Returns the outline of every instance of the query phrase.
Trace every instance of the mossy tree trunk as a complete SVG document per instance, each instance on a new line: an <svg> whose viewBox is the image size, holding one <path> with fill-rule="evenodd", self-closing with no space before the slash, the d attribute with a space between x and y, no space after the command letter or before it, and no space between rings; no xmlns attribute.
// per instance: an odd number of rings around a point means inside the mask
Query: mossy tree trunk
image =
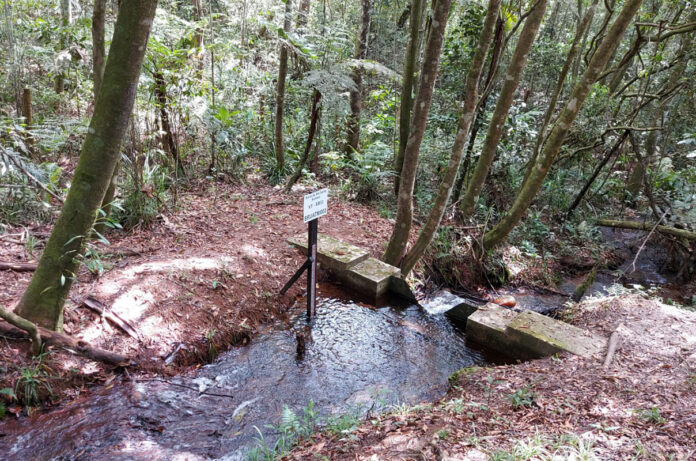
<svg viewBox="0 0 696 461"><path fill-rule="evenodd" d="M518 223L536 196L553 162L561 148L567 134L593 85L616 49L626 29L642 4L642 0L627 0L618 16L594 53L584 73L573 90L568 101L559 115L545 143L535 164L530 166L531 170L528 179L521 188L513 204L497 225L484 235L483 242L484 248L491 248L501 243Z"/></svg>
<svg viewBox="0 0 696 461"><path fill-rule="evenodd" d="M459 169L465 148L466 142L475 113L479 97L478 88L484 63L493 38L496 21L498 17L502 0L489 0L487 12L476 50L466 78L464 106L459 118L459 122L454 144L448 166L439 188L437 196L432 208L415 244L405 257L401 266L402 274L406 275L411 271L432 241L435 233L439 227L452 191L456 176Z"/></svg>
<svg viewBox="0 0 696 461"><path fill-rule="evenodd" d="M351 113L348 117L347 124L347 139L345 151L348 156L352 156L353 152L358 151L360 138L360 122L363 97L362 70L357 66L351 71L351 78L355 86L350 92L350 105ZM371 0L362 0L362 6L361 27L356 41L355 54L355 60L364 60L367 56L368 38L371 20L371 12L372 4Z"/></svg>
<svg viewBox="0 0 696 461"><path fill-rule="evenodd" d="M547 0L538 0L526 20L505 74L504 80L488 129L482 150L465 193L460 202L460 209L464 216L470 216L473 212L493 161L502 135L509 110L512 104L513 98L526 64L527 58L535 39L546 10Z"/></svg>
<svg viewBox="0 0 696 461"><path fill-rule="evenodd" d="M291 29L292 19L292 0L285 0L285 11L283 31L285 36L280 46L279 66L276 90L276 107L274 136L276 163L276 167L279 172L285 168L284 150L283 125L285 90L288 67L288 46L285 42Z"/></svg>
<svg viewBox="0 0 696 461"><path fill-rule="evenodd" d="M451 0L436 0L432 15L432 26L425 45L423 62L420 74L418 90L409 130L409 136L404 156L399 193L397 197L397 213L395 225L387 248L383 257L384 261L395 266L399 264L405 253L413 218L413 195L417 170L419 152L431 103L435 81L437 77L443 40L451 4Z"/></svg>
<svg viewBox="0 0 696 461"><path fill-rule="evenodd" d="M106 0L95 0L93 8L92 25L92 38L93 46L92 50L93 66L93 81L94 99L96 100L101 84L103 77L106 59L105 44L105 26Z"/></svg>
<svg viewBox="0 0 696 461"><path fill-rule="evenodd" d="M85 241L90 232L119 158L121 141L126 130L136 94L138 80L152 22L158 0L121 0L113 38L101 88L95 105L95 109L66 200L58 220L49 238L35 273L16 310L17 314L43 327L55 330L62 330L63 306L78 268Z"/></svg>
<svg viewBox="0 0 696 461"><path fill-rule="evenodd" d="M406 52L402 84L399 117L399 144L394 163L394 193L398 194L401 170L403 165L404 154L408 140L410 121L413 103L413 92L416 81L416 65L420 48L420 30L422 23L422 15L424 0L413 0L410 10L409 39Z"/></svg>

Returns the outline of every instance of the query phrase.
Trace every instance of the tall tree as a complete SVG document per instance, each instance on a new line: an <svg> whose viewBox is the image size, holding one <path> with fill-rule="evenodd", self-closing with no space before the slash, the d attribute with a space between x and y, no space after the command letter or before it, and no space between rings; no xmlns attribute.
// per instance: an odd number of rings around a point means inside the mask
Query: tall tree
<svg viewBox="0 0 696 461"><path fill-rule="evenodd" d="M283 170L285 165L284 152L283 125L283 120L285 93L286 80L288 68L288 47L287 40L292 24L292 0L285 0L285 10L283 31L283 35L280 46L279 65L276 92L276 111L274 135L276 162L276 167L279 171Z"/></svg>
<svg viewBox="0 0 696 461"><path fill-rule="evenodd" d="M404 154L408 140L409 131L413 100L413 92L416 81L417 64L421 41L420 32L422 21L422 17L424 0L413 0L410 10L409 39L407 46L402 83L399 117L399 143L397 152L394 163L394 193L398 194L401 170L403 165Z"/></svg>
<svg viewBox="0 0 696 461"><path fill-rule="evenodd" d="M347 135L346 152L349 156L359 148L360 134L360 122L363 99L362 68L357 62L351 73L351 78L353 81L355 88L350 90L350 105L351 113L348 118L347 123ZM372 1L370 0L362 0L362 6L361 27L356 41L355 52L355 60L364 60L367 55L369 28L370 30Z"/></svg>
<svg viewBox="0 0 696 461"><path fill-rule="evenodd" d="M504 81L488 129L483 148L480 155L465 194L460 203L460 208L465 216L470 215L473 211L491 166L494 160L498 145L501 139L506 119L525 66L529 52L535 39L546 10L546 0L538 0L526 20L505 74Z"/></svg>
<svg viewBox="0 0 696 461"><path fill-rule="evenodd" d="M398 266L405 253L412 224L413 210L413 195L417 170L419 153L431 104L433 91L438 72L441 49L451 4L451 0L436 0L432 14L432 25L426 41L416 100L409 130L409 136L404 156L403 166L401 172L399 192L397 199L397 213L395 225L388 245L383 258L385 262Z"/></svg>
<svg viewBox="0 0 696 461"><path fill-rule="evenodd" d="M484 248L491 248L501 243L518 223L536 196L553 162L561 148L569 129L581 108L593 85L616 49L625 31L641 5L642 0L627 0L618 16L605 36L597 47L584 73L573 90L568 101L559 115L542 149L536 162L530 166L531 171L527 180L520 189L514 203L497 225L484 235L483 242Z"/></svg>
<svg viewBox="0 0 696 461"><path fill-rule="evenodd" d="M405 257L401 265L402 274L408 274L422 256L433 238L436 231L440 224L450 197L463 155L467 137L475 114L479 97L478 92L479 81L488 50L493 39L496 22L500 10L501 0L489 0L487 12L477 45L466 80L464 106L459 118L459 122L451 155L446 172L441 182L435 202L415 244Z"/></svg>
<svg viewBox="0 0 696 461"><path fill-rule="evenodd" d="M99 95L67 197L59 218L49 238L37 268L16 310L17 314L44 327L56 330L62 329L64 303L77 271L86 240L89 236L98 209L101 204L120 155L120 144L127 127L137 90L137 84L158 0L121 0L112 42Z"/></svg>
<svg viewBox="0 0 696 461"><path fill-rule="evenodd" d="M61 52L65 51L69 44L68 41L69 33L68 29L72 23L72 4L71 0L60 0L60 6L62 27L60 35L60 40ZM54 86L55 92L59 94L64 91L65 81L65 73L61 67L55 77Z"/></svg>
<svg viewBox="0 0 696 461"><path fill-rule="evenodd" d="M106 60L105 41L105 28L106 0L95 0L93 8L92 25L92 38L93 46L92 50L93 66L93 76L94 98L96 100L101 84L103 78L104 68Z"/></svg>

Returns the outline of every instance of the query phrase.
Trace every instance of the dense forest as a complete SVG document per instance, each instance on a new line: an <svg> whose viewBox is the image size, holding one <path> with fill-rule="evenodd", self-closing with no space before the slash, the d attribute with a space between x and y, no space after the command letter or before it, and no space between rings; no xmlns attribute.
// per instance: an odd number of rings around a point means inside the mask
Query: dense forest
<svg viewBox="0 0 696 461"><path fill-rule="evenodd" d="M529 362L489 354L486 343L470 364L452 359L448 393L379 397L355 412L334 416L313 405L311 387L304 401L276 399L282 415L243 423L244 443L225 445L226 431L214 424L205 430L222 434L218 448L171 435L164 416L132 416L163 437L156 450L131 433L109 441L77 449L85 440L5 450L18 459L95 459L117 453L161 459L220 458L236 450L255 459L562 459L691 459L696 425L682 400L693 401L696 363L696 6L686 0L438 0L282 1L254 0L0 0L0 307L1 365L0 446L51 421L70 420L61 408L81 394L131 387L128 395L143 394L137 379L172 383L206 363L219 366L221 353L252 355L272 330L289 329L298 368L318 359L329 319L350 305L374 311L374 304L320 259L318 319L298 320L308 290L303 281L278 294L304 260L285 240L306 231L301 212L303 195L328 187L328 214L318 219L319 232L352 245L393 274L387 283L418 306L446 290L479 306L500 305L514 312L533 310L591 331L609 341L596 365L570 354ZM445 333L463 341L467 321L400 318L398 335ZM205 373L190 381L199 394L227 398L224 373L208 380ZM262 397L249 394L249 383L228 413L237 423ZM348 310L359 331L383 321ZM584 410L558 403L557 389L568 391ZM349 349L361 358L359 333ZM282 352L269 348L266 353L281 363ZM324 368L338 353L317 361ZM84 409L102 405L86 398Z"/></svg>

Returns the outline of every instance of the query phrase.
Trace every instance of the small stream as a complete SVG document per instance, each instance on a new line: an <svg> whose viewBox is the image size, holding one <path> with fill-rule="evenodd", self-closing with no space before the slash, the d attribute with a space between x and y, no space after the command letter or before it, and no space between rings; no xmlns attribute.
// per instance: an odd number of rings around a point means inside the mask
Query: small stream
<svg viewBox="0 0 696 461"><path fill-rule="evenodd" d="M322 299L302 356L298 356L297 331L310 331L303 316L298 316L291 323L258 335L249 345L231 350L190 376L139 382L121 382L109 388L99 388L90 395L60 409L31 418L6 422L0 428L0 451L6 459L194 459L202 458L243 459L245 451L256 444L257 426L271 442L274 432L265 425L277 423L285 405L300 413L311 399L322 415L376 412L401 403L413 404L438 398L446 392L448 375L463 367L489 363L496 358L467 343L464 335L441 314L431 314L417 306L373 308L334 299Z"/></svg>

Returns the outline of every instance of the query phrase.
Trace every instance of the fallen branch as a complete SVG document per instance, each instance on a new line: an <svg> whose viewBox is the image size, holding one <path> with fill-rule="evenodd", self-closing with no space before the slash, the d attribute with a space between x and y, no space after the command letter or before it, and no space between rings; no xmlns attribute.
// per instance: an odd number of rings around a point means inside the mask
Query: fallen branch
<svg viewBox="0 0 696 461"><path fill-rule="evenodd" d="M1 318L18 328L27 332L32 342L32 352L35 356L41 353L41 339L36 325L30 321L4 309L4 308L0 306L0 318Z"/></svg>
<svg viewBox="0 0 696 461"><path fill-rule="evenodd" d="M122 355L95 347L82 340L76 339L64 334L53 331L40 327L36 327L40 338L45 344L63 348L69 351L86 357L90 359L118 366L127 366L135 363L127 357ZM29 336L24 328L21 329L4 322L0 322L0 333L8 336L21 338Z"/></svg>
<svg viewBox="0 0 696 461"><path fill-rule="evenodd" d="M37 269L37 263L20 263L8 262L0 261L0 270L9 270L17 272L31 272Z"/></svg>
<svg viewBox="0 0 696 461"><path fill-rule="evenodd" d="M603 219L595 221L597 225L619 228L650 231L655 227L655 223L645 222L647 223L632 221L626 221ZM656 230L662 233L684 238L688 240L696 241L696 232L661 225L657 225Z"/></svg>
<svg viewBox="0 0 696 461"><path fill-rule="evenodd" d="M608 343L608 347L607 354L604 361L603 366L604 368L608 368L612 361L619 344L620 337L619 330L622 326L620 323L615 330L611 335Z"/></svg>
<svg viewBox="0 0 696 461"><path fill-rule="evenodd" d="M7 154L6 156L28 179L34 183L40 188L53 197L61 203L64 203L64 199L52 191L39 180L35 177L25 168L11 155Z"/></svg>
<svg viewBox="0 0 696 461"><path fill-rule="evenodd" d="M115 313L107 311L106 306L95 298L87 297L82 303L81 305L95 312L112 323L127 334L136 340L140 340L140 336L135 328L132 324Z"/></svg>

